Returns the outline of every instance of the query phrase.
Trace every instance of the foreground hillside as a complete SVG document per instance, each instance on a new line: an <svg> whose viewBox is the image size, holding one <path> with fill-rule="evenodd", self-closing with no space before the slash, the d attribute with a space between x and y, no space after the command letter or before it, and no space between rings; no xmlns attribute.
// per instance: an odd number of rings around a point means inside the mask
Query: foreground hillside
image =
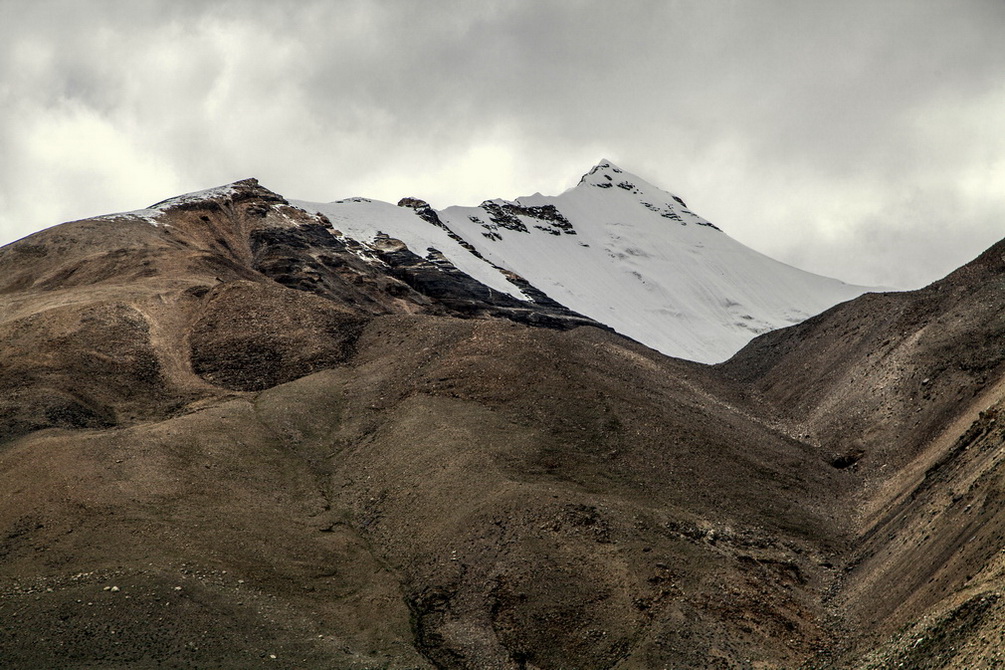
<svg viewBox="0 0 1005 670"><path fill-rule="evenodd" d="M731 361L714 368L663 356L544 296L500 292L448 262L423 257L392 236L368 245L332 230L332 222L248 181L203 196L165 202L150 219L124 214L62 225L0 249L0 654L10 667L665 668L998 667L1002 637L999 424L1004 249L994 250L932 288L908 294L865 296L793 328L760 337Z"/></svg>
<svg viewBox="0 0 1005 670"><path fill-rule="evenodd" d="M1005 398L1005 242L1000 242L974 261L925 289L908 293L868 295L790 329L773 333L752 343L722 369L776 407L783 408L787 423L840 467L853 470L860 483L854 506L854 544L834 604L856 627L869 632L869 645L890 634L888 645L868 656L867 667L995 668L1005 663L1005 611L999 603L1005 570L1005 432L998 420Z"/></svg>

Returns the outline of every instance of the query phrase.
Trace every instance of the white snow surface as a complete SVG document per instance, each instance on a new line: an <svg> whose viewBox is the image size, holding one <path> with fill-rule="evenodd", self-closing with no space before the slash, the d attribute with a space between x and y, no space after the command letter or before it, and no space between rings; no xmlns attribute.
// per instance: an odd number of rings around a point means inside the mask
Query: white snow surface
<svg viewBox="0 0 1005 670"><path fill-rule="evenodd" d="M744 246L687 208L682 200L604 159L580 180L578 185L557 196L532 195L511 201L491 200L478 207L450 207L437 213L444 225L483 255L480 260L442 229L418 217L412 209L360 198L325 204L290 201L294 205L327 215L337 230L362 242L371 242L379 231L402 241L415 253L425 256L429 247L437 249L459 269L495 289L524 297L493 265L518 274L559 303L666 354L709 364L728 359L758 334L800 322L836 304L875 289L852 285L790 267Z"/></svg>
<svg viewBox="0 0 1005 670"><path fill-rule="evenodd" d="M773 260L737 242L688 209L677 197L604 160L586 174L578 185L555 197L536 195L511 201L493 200L476 207L450 207L438 213L447 226L480 251L487 260L520 275L555 300L667 355L708 363L725 361L759 334L796 323L872 289L809 273ZM546 221L516 213L527 232L511 229L491 220L493 205L525 207L555 206L577 233L559 232Z"/></svg>

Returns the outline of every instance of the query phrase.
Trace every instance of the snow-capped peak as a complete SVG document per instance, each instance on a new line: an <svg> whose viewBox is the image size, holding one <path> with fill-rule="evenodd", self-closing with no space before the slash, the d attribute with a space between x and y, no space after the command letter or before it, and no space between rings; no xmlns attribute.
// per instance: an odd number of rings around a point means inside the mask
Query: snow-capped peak
<svg viewBox="0 0 1005 670"><path fill-rule="evenodd" d="M608 181L613 180L615 176L624 174L623 170L607 159L601 159L592 169L581 177L579 184L589 184L604 183L600 180L606 179Z"/></svg>
<svg viewBox="0 0 1005 670"><path fill-rule="evenodd" d="M622 169L609 160L603 159L581 178L576 188L587 188L592 187L605 189L616 189L637 196L640 202L654 204L652 201L669 201L666 206L686 209L686 203L678 196L654 185L638 176ZM619 192L615 190L611 193Z"/></svg>
<svg viewBox="0 0 1005 670"><path fill-rule="evenodd" d="M743 246L688 208L682 199L604 159L583 176L578 185L556 196L532 195L513 200L489 199L477 207L452 207L437 211L418 198L403 198L398 205L358 198L329 203L289 202L311 213L320 212L333 224L336 233L367 245L393 237L419 257L439 263L442 259L490 289L526 301L550 300L670 355L708 363L726 360L757 334L797 322L868 290L786 266ZM156 224L164 212L206 199L281 198L249 180L168 200L135 214Z"/></svg>
<svg viewBox="0 0 1005 670"><path fill-rule="evenodd" d="M582 177L578 185L557 196L525 196L512 201L490 200L477 207L450 207L438 213L443 224L479 252L489 263L520 275L550 298L667 354L704 362L717 362L728 358L757 334L797 322L868 289L810 274L774 261L729 238L715 226L686 207L685 201L604 159Z"/></svg>

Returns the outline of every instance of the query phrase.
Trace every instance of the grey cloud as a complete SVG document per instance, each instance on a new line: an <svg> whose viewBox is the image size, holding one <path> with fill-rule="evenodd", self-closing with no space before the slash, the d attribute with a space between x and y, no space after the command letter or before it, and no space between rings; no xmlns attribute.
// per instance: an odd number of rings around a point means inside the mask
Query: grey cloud
<svg viewBox="0 0 1005 670"><path fill-rule="evenodd" d="M580 2L91 2L0 2L0 236L2 242L63 219L137 207L166 196L252 175L291 197L330 199L356 194L392 199L407 191L439 206L571 185L602 154L685 196L697 210L746 243L781 260L860 283L916 286L968 259L1001 234L1005 194L1005 91L999 77L1005 69L1005 6L998 2Z"/></svg>

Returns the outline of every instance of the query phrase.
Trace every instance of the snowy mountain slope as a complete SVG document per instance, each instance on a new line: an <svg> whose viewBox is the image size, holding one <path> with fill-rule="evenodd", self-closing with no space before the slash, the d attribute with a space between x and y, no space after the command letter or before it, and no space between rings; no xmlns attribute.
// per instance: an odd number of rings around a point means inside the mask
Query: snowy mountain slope
<svg viewBox="0 0 1005 670"><path fill-rule="evenodd" d="M759 334L798 322L870 290L792 268L744 246L689 209L682 199L604 160L581 178L578 185L555 197L536 194L511 201L490 200L477 207L451 207L437 212L416 198L405 198L397 205L359 197L324 203L290 200L289 204L328 219L336 237L346 237L378 250L385 236L402 241L411 252L441 268L444 261L488 288L531 305L552 301L669 355L711 364L726 360ZM165 210L210 198L231 195L234 184L171 199L132 214L156 224Z"/></svg>
<svg viewBox="0 0 1005 670"><path fill-rule="evenodd" d="M724 361L758 334L793 324L869 290L792 268L745 247L687 208L683 200L604 160L585 175L577 186L560 195L522 197L513 202L494 200L477 207L451 207L439 213L444 223L473 246L489 261L515 272L560 303L667 354L706 363Z"/></svg>
<svg viewBox="0 0 1005 670"><path fill-rule="evenodd" d="M325 215L338 233L364 243L371 243L381 234L400 240L414 253L422 257L428 257L432 250L440 252L458 269L492 289L509 294L518 299L527 299L518 287L507 279L504 273L468 250L444 228L432 224L421 218L415 209L360 197L355 197L329 203L317 203L295 200L289 202L311 213L316 212Z"/></svg>

